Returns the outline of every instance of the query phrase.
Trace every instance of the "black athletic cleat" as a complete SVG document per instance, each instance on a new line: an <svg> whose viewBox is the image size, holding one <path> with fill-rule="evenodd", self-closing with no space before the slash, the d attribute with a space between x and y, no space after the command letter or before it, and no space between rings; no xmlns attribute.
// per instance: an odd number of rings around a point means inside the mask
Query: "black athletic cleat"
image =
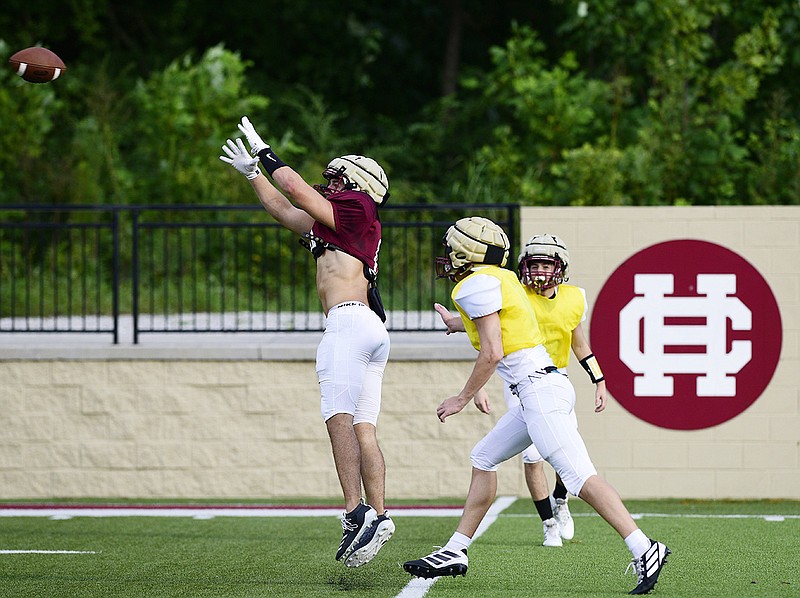
<svg viewBox="0 0 800 598"><path fill-rule="evenodd" d="M669 548L662 543L656 541L650 540L651 544L645 553L638 559L632 559L631 564L635 569L638 579L637 585L629 594L635 595L648 593L653 589L656 584L661 571L663 567L666 563L667 557L671 552Z"/></svg>
<svg viewBox="0 0 800 598"><path fill-rule="evenodd" d="M406 562L403 566L404 570L412 575L423 578L431 578L443 576L449 576L466 575L468 567L467 548L460 551L454 551L446 548L442 548L420 559Z"/></svg>
<svg viewBox="0 0 800 598"><path fill-rule="evenodd" d="M377 517L376 511L370 506L364 503L363 498L358 506L349 513L343 513L341 520L343 530L343 534L340 546L336 554L336 560L340 560L349 556L354 546L365 531Z"/></svg>
<svg viewBox="0 0 800 598"><path fill-rule="evenodd" d="M359 567L371 561L377 554L381 548L392 536L395 530L395 525L387 513L377 517L363 533L358 541L353 543L352 548L348 557L345 562L345 565L350 568Z"/></svg>

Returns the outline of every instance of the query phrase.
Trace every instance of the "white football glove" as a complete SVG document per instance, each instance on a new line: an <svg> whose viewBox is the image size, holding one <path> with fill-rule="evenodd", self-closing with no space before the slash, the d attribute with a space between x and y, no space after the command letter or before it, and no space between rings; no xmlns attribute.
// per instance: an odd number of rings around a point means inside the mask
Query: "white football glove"
<svg viewBox="0 0 800 598"><path fill-rule="evenodd" d="M251 155L256 156L264 149L270 149L270 145L266 144L256 131L254 127L247 116L243 116L241 122L237 125L240 130L246 137L251 149Z"/></svg>
<svg viewBox="0 0 800 598"><path fill-rule="evenodd" d="M260 160L256 157L251 157L247 152L243 142L240 138L237 138L235 143L230 139L227 140L227 145L223 145L222 149L228 156L219 156L220 160L229 164L242 174L249 180L254 179L262 173L257 165Z"/></svg>

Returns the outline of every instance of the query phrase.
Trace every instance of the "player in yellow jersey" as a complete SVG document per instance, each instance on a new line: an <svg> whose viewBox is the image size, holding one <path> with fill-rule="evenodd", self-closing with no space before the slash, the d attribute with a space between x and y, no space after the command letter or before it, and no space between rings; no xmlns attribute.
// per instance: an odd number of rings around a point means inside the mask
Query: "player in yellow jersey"
<svg viewBox="0 0 800 598"><path fill-rule="evenodd" d="M643 594L653 589L670 551L664 544L650 539L639 529L617 493L596 471L570 413L574 410L575 392L568 378L558 370L544 346L545 338L540 332L535 313L524 287L513 272L503 268L507 261L509 246L508 238L499 226L483 217L462 218L449 228L445 236L446 256L437 260L437 276L450 278L456 283L451 296L461 316L465 331L478 353L473 369L462 390L442 402L436 410L440 422L462 410L484 386L495 370L520 400L519 405L509 409L471 451L472 479L462 515L456 530L444 547L424 557L404 563L404 569L413 575L426 578L467 573L468 564L467 549L496 495L496 470L502 462L520 453L533 443L560 476L568 490L588 503L620 534L633 556L632 562L638 575L638 582L631 594Z"/></svg>
<svg viewBox="0 0 800 598"><path fill-rule="evenodd" d="M604 411L606 402L606 385L599 365L591 350L582 327L588 309L585 292L582 288L566 284L569 279L569 253L563 241L554 235L544 234L531 236L518 259L518 277L525 286L527 295L535 312L539 328L545 338L545 346L559 371L566 375L570 348L596 385L595 396L595 412ZM571 540L574 536L574 522L569 511L567 489L557 475L552 497L549 492L543 466L544 460L533 444L522 452L526 483L542 523L544 539L543 546L562 547L562 540ZM443 306L436 304L435 308L448 328L448 333L460 331L463 327L460 317L451 313ZM488 396L482 390L475 398L476 405L484 412L490 412ZM504 386L505 400L509 408L519 404L519 399ZM577 428L574 410L571 414Z"/></svg>
<svg viewBox="0 0 800 598"><path fill-rule="evenodd" d="M547 340L545 344L555 364L566 376L570 348L595 385L595 412L604 411L606 402L606 387L603 375L582 328L588 309L585 292L582 288L566 284L569 279L569 253L563 241L554 235L533 235L527 242L518 260L518 276L523 284L536 314L540 330ZM543 524L545 546L562 546L562 539L571 540L574 536L574 523L569 511L567 489L558 475L552 497L548 492L542 457L532 444L523 453L523 459L526 483ZM506 391L505 398L509 406L519 403L517 397Z"/></svg>

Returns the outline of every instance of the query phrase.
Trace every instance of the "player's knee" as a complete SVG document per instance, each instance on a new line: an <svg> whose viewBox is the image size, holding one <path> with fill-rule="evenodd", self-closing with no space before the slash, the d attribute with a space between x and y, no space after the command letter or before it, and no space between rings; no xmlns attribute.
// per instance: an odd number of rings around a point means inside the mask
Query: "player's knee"
<svg viewBox="0 0 800 598"><path fill-rule="evenodd" d="M591 477L598 474L592 463L588 458L582 459L568 459L562 454L557 452L550 456L548 461L560 477L564 485L571 494L578 496L586 481Z"/></svg>
<svg viewBox="0 0 800 598"><path fill-rule="evenodd" d="M470 454L470 461L474 468L483 471L496 471L500 464L495 462L479 445L474 448Z"/></svg>
<svg viewBox="0 0 800 598"><path fill-rule="evenodd" d="M532 445L522 452L522 460L524 464L541 464L544 460L542 456L535 447Z"/></svg>
<svg viewBox="0 0 800 598"><path fill-rule="evenodd" d="M579 496L582 489L587 480L596 474L596 470L579 471L572 469L568 470L562 470L558 472L564 485L571 494L575 496Z"/></svg>

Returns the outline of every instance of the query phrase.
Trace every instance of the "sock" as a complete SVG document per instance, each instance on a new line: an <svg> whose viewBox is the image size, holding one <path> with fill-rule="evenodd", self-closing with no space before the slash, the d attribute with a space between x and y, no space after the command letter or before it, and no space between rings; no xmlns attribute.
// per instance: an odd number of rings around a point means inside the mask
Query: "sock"
<svg viewBox="0 0 800 598"><path fill-rule="evenodd" d="M626 537L624 541L635 559L640 558L647 550L650 546L650 539L638 528Z"/></svg>
<svg viewBox="0 0 800 598"><path fill-rule="evenodd" d="M444 548L446 548L455 551L459 551L468 549L473 539L459 532L455 532L447 543Z"/></svg>
<svg viewBox="0 0 800 598"><path fill-rule="evenodd" d="M549 496L541 500L535 501L534 500L534 504L539 515L542 521L553 518L553 514L552 507Z"/></svg>
<svg viewBox="0 0 800 598"><path fill-rule="evenodd" d="M564 485L560 478L557 477L555 487L553 493L553 497L557 499L566 499L567 495L567 489Z"/></svg>

